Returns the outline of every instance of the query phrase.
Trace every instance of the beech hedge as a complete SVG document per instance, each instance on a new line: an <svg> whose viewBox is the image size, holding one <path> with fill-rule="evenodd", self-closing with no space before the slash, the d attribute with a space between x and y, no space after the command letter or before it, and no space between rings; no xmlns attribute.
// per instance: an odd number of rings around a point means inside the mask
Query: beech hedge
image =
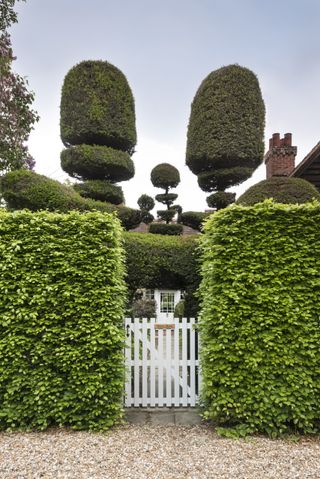
<svg viewBox="0 0 320 479"><path fill-rule="evenodd" d="M319 326L320 310L320 203L316 202L299 205L276 204L269 200L254 206L233 205L212 215L205 225L202 243L202 280L200 288L201 304L200 324L203 385L202 396L206 411L206 417L231 429L219 429L225 434L242 435L259 431L274 437L291 431L309 433L319 430L320 408L320 330Z"/></svg>
<svg viewBox="0 0 320 479"><path fill-rule="evenodd" d="M5 430L37 428L44 429L50 425L69 426L76 429L103 430L118 422L122 415L122 403L124 372L123 350L124 342L123 319L126 290L124 280L124 258L119 221L112 214L93 212L82 214L75 212L63 214L45 212L33 213L25 211L9 213L0 210L0 309L1 313L0 332L0 428Z"/></svg>

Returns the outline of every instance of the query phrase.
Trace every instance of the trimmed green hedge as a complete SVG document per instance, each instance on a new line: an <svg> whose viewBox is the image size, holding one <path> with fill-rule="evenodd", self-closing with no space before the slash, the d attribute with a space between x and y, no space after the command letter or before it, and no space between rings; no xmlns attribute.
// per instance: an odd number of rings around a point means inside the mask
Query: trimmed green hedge
<svg viewBox="0 0 320 479"><path fill-rule="evenodd" d="M128 153L105 146L94 146L82 144L77 146L71 147L66 149L61 152L61 166L63 170L73 177L81 180L86 179L100 179L109 180L113 182L130 180L135 174L134 164Z"/></svg>
<svg viewBox="0 0 320 479"><path fill-rule="evenodd" d="M0 183L0 191L9 209L15 210L28 209L32 211L48 210L52 211L67 212L72 210L87 211L91 211L96 210L109 213L116 211L124 228L128 230L133 228L139 225L141 221L141 211L122 206L117 207L111 204L82 197L70 187L29 170L15 170L2 177Z"/></svg>
<svg viewBox="0 0 320 479"><path fill-rule="evenodd" d="M168 235L181 235L183 232L183 227L181 224L157 223L151 223L149 227L149 233L153 234ZM158 214L159 216L163 216L163 219L165 220L167 219L163 215L159 215L159 211ZM170 210L165 210L167 211L163 211L160 213L166 213Z"/></svg>
<svg viewBox="0 0 320 479"><path fill-rule="evenodd" d="M300 178L276 177L272 177L256 184L249 188L246 192L241 195L237 201L237 203L249 206L264 201L265 199L272 198L275 202L280 203L294 204L299 203L304 203L315 199L320 200L320 194L314 185L307 181Z"/></svg>
<svg viewBox="0 0 320 479"><path fill-rule="evenodd" d="M202 242L202 280L200 288L202 307L200 320L203 385L202 395L206 410L206 416L216 422L235 429L223 433L245 434L259 431L274 436L287 432L296 431L309 433L319 429L320 411L320 327L320 204L316 202L303 205L280 205L268 200L252 207L233 205L216 213L207 221Z"/></svg>
<svg viewBox="0 0 320 479"><path fill-rule="evenodd" d="M126 280L131 301L136 290L140 288L152 289L157 288L181 289L186 291L186 295L185 314L190 317L197 317L198 309L198 303L195 293L199 285L200 278L199 275L199 250L198 246L199 240L199 235L185 236L168 236L144 233L131 233L127 232L123 235L125 240L124 245L126 253L126 263L127 273Z"/></svg>
<svg viewBox="0 0 320 479"><path fill-rule="evenodd" d="M60 111L61 111L60 120L61 138L65 146L84 144L91 145L104 145L133 154L136 141L136 136L134 102L133 96L125 75L113 65L105 61L84 61L70 69L64 80L62 91Z"/></svg>
<svg viewBox="0 0 320 479"><path fill-rule="evenodd" d="M123 346L124 342L123 322L125 289L121 227L114 215L97 213L81 214L75 211L68 214L19 212L12 213L0 212L0 429L44 429L50 425L69 426L76 429L105 430L121 419L124 372Z"/></svg>

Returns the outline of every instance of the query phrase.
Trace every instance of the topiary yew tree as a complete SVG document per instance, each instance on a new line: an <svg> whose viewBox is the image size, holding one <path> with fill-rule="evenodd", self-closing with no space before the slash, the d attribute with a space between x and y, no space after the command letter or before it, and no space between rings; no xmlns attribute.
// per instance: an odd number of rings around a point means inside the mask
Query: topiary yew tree
<svg viewBox="0 0 320 479"><path fill-rule="evenodd" d="M153 168L151 172L151 181L153 185L158 188L163 188L165 191L165 193L156 195L156 200L161 203L166 205L167 209L165 210L157 210L158 217L165 221L167 225L173 218L177 212L177 204L173 209L172 205L179 195L173 193L169 193L169 189L176 187L180 182L180 175L178 170L173 166L167 163L162 163Z"/></svg>
<svg viewBox="0 0 320 479"><path fill-rule="evenodd" d="M187 139L186 163L194 174L198 175L198 182L201 189L208 192L219 192L217 205L211 195L208 205L212 205L218 209L227 206L230 202L231 197L223 191L228 188L239 184L249 178L257 166L263 161L264 143L265 108L257 77L251 70L237 65L230 65L211 72L204 80L197 91L192 104Z"/></svg>
<svg viewBox="0 0 320 479"><path fill-rule="evenodd" d="M134 150L136 138L134 99L130 87L124 74L116 67L105 61L83 61L71 69L66 76L62 87L60 128L62 141L67 148L61 153L61 165L63 170L73 177L85 181L76 187L77 191L83 196L118 204L124 201L122 189L114 183L127 180L134 176L134 165L130 157Z"/></svg>

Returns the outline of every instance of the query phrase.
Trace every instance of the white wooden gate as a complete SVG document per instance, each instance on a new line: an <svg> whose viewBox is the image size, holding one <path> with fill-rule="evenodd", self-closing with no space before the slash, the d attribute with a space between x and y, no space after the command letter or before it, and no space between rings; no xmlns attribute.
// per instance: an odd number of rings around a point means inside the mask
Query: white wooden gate
<svg viewBox="0 0 320 479"><path fill-rule="evenodd" d="M125 407L146 407L195 406L198 398L201 379L198 358L198 334L195 328L195 318L180 320L176 318L170 322L158 324L154 319L136 319L126 318L125 323L127 337L126 358L127 376L125 388L126 397L125 402Z"/></svg>

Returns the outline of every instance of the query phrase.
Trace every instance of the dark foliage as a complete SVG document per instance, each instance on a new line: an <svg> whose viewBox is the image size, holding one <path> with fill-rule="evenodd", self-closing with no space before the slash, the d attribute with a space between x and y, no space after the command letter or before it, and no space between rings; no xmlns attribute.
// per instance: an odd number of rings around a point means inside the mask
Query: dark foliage
<svg viewBox="0 0 320 479"><path fill-rule="evenodd" d="M210 213L200 212L190 211L186 211L188 212L182 212L180 216L180 223L186 226L188 226L196 230L201 231L204 220L208 217Z"/></svg>
<svg viewBox="0 0 320 479"><path fill-rule="evenodd" d="M256 167L262 162L264 147L263 142L265 118L265 109L257 77L249 69L236 65L229 65L212 72L204 79L197 92L192 104L188 130L186 162L193 173L198 174L204 171L210 171L219 168L231 168L240 166L247 169L247 179Z"/></svg>
<svg viewBox="0 0 320 479"><path fill-rule="evenodd" d="M212 194L208 196L206 200L209 207L214 208L218 210L226 207L235 202L235 193L222 191L218 191L218 192Z"/></svg>
<svg viewBox="0 0 320 479"><path fill-rule="evenodd" d="M152 223L152 222L154 219L154 217L149 211L145 210L141 210L142 220L143 223L148 224Z"/></svg>
<svg viewBox="0 0 320 479"><path fill-rule="evenodd" d="M151 299L145 299L141 298L136 300L132 303L132 317L135 318L155 318L156 316L156 301Z"/></svg>
<svg viewBox="0 0 320 479"><path fill-rule="evenodd" d="M153 168L151 172L151 181L153 186L167 190L175 187L180 183L180 175L178 169L173 166L167 163L162 163Z"/></svg>
<svg viewBox="0 0 320 479"><path fill-rule="evenodd" d="M198 261L199 251L198 244L199 238L197 235L191 236L170 236L142 233L124 233L125 240L124 245L126 253L126 265L127 273L126 280L129 292L130 303L136 290L140 288L152 289L156 288L181 289L186 291L185 315L189 317L197 317L198 311L198 304L195 293L199 285L199 266Z"/></svg>
<svg viewBox="0 0 320 479"><path fill-rule="evenodd" d="M121 187L113 184L107 181L101 180L88 180L83 183L74 184L73 187L82 197L111 203L116 205L120 204L124 202L124 197L123 192Z"/></svg>
<svg viewBox="0 0 320 479"><path fill-rule="evenodd" d="M63 170L73 177L79 179L103 179L115 182L128 180L134 176L134 165L128 153L104 146L92 146L83 144L65 149L61 153L61 166Z"/></svg>
<svg viewBox="0 0 320 479"><path fill-rule="evenodd" d="M304 203L313 199L320 200L320 195L317 189L312 184L305 180L299 178L277 177L273 177L269 179L262 181L251 187L243 194L238 198L237 204L250 205L261 202L268 198L272 198L277 203Z"/></svg>
<svg viewBox="0 0 320 479"><path fill-rule="evenodd" d="M61 114L60 118L61 138L65 146L85 144L92 145L104 145L133 154L136 141L134 101L132 93L125 76L118 68L105 61L83 61L71 69L66 76L63 84L60 110Z"/></svg>
<svg viewBox="0 0 320 479"><path fill-rule="evenodd" d="M155 234L166 235L181 235L183 231L183 226L180 224L152 223L149 227L149 233Z"/></svg>

